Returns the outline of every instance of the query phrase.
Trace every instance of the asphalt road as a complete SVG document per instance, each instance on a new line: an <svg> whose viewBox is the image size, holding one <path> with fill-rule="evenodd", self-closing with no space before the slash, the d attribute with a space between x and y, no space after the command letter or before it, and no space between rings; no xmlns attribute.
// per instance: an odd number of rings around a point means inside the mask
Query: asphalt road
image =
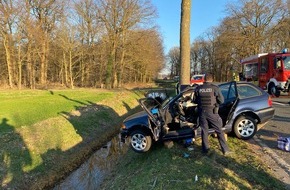
<svg viewBox="0 0 290 190"><path fill-rule="evenodd" d="M285 137L289 137L290 139L290 96L285 95L278 98L273 98L273 106L275 109L275 113L274 118L270 121L262 128L258 131L255 138L256 140L261 146L265 147L266 151L281 167L290 177L290 152L284 151L277 148L278 143L277 142L277 138L278 136Z"/></svg>

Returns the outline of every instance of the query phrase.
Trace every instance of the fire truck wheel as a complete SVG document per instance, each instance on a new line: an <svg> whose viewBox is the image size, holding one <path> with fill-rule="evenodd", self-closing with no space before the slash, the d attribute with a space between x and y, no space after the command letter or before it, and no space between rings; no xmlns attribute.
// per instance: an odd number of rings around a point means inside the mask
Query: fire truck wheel
<svg viewBox="0 0 290 190"><path fill-rule="evenodd" d="M282 92L280 90L276 90L275 96L278 97L280 96L280 92Z"/></svg>
<svg viewBox="0 0 290 190"><path fill-rule="evenodd" d="M278 97L280 96L280 90L278 90L276 86L272 83L271 83L268 88L268 93L273 96Z"/></svg>

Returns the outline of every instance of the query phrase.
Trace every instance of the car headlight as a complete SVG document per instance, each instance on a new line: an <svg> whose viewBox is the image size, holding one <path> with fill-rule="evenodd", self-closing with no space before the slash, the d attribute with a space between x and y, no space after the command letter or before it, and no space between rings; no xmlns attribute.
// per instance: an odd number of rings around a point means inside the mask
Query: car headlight
<svg viewBox="0 0 290 190"><path fill-rule="evenodd" d="M126 129L126 125L125 127L124 123L121 124L121 129Z"/></svg>

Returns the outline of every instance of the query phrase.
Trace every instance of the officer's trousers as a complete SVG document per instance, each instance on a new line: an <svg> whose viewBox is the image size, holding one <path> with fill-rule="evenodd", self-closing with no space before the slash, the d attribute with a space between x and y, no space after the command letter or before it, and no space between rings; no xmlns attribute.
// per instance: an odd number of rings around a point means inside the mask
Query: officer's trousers
<svg viewBox="0 0 290 190"><path fill-rule="evenodd" d="M221 117L217 114L214 114L212 109L210 110L200 110L199 115L199 121L201 126L202 144L202 148L204 152L207 152L209 148L208 133L209 127L213 128L215 131L217 135L219 142L221 148L223 153L224 153L229 150L228 146L227 146L225 138L224 133L222 130L222 125L223 125Z"/></svg>

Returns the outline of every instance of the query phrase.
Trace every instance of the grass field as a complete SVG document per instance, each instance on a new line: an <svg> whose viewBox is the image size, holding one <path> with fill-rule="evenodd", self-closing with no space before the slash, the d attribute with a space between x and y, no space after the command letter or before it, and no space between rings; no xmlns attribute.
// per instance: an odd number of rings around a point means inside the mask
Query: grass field
<svg viewBox="0 0 290 190"><path fill-rule="evenodd" d="M9 120L9 124L16 128L27 125L30 125L42 120L52 117L60 116L58 115L63 112L68 112L82 106L85 106L113 97L113 92L98 92L98 93L94 90L83 89L73 90L38 90L8 91L0 91L0 104L1 102L0 112L1 118Z"/></svg>
<svg viewBox="0 0 290 190"><path fill-rule="evenodd" d="M0 179L2 188L41 189L45 186L53 185L52 183L64 176L84 161L91 152L106 143L108 139L119 131L119 124L122 119L128 112L132 112L138 104L137 101L143 94L137 91L132 92L125 90L119 90L112 91L89 89L79 89L75 90L46 90L0 91L0 132L1 136L0 141L0 155L1 159L0 168Z"/></svg>

